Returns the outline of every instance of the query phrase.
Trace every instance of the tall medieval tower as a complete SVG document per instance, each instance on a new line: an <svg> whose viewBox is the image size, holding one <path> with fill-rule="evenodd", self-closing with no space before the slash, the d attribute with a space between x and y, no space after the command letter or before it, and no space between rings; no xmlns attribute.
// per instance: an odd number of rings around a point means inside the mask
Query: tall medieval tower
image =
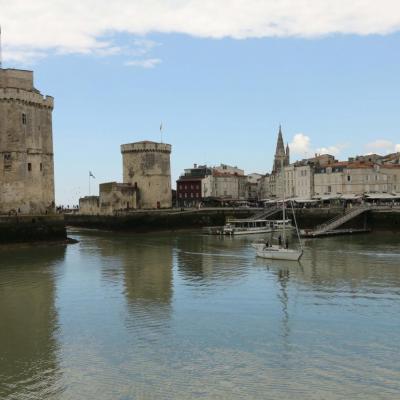
<svg viewBox="0 0 400 400"><path fill-rule="evenodd" d="M280 125L279 128L278 136L274 161L272 172L273 173L275 174L281 172L282 166L284 167L289 165L290 161L289 147L288 144L285 151L285 149L282 132L281 127Z"/></svg>
<svg viewBox="0 0 400 400"><path fill-rule="evenodd" d="M54 210L54 174L53 155L52 122L53 98L49 96L44 96L33 86L33 71L0 68L0 213L18 212L28 214L43 214Z"/></svg>
<svg viewBox="0 0 400 400"><path fill-rule="evenodd" d="M171 148L170 144L159 143L148 141L139 142L121 145L121 151L123 158L123 182L128 183L138 188L138 207L146 209L163 208L172 208L171 175L170 160Z"/></svg>

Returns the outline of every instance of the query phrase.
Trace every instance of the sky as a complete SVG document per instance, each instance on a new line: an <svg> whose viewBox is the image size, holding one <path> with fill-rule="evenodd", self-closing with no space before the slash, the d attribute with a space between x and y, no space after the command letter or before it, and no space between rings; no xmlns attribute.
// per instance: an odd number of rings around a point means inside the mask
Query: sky
<svg viewBox="0 0 400 400"><path fill-rule="evenodd" d="M375 152L382 154L400 150L400 50L400 3L396 0L272 0L115 0L111 2L103 0L0 0L0 22L2 29L3 67L35 70L35 86L44 94L55 96L53 123L57 204L72 205L89 192L89 170L97 177L91 181L91 194L96 194L99 182L122 181L121 144L144 140L161 141L159 126L163 124L163 141L172 144L172 182L193 163L215 165L222 163L238 166L248 173L271 171L278 129L282 124L284 140L290 144L292 161L326 151L341 159L358 154Z"/></svg>

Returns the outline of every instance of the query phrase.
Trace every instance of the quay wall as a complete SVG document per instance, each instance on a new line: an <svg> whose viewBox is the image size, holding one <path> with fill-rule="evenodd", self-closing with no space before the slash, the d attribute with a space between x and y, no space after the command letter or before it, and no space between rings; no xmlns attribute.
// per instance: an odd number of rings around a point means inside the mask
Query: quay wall
<svg viewBox="0 0 400 400"><path fill-rule="evenodd" d="M206 209L187 211L182 212L169 210L161 211L131 212L116 216L96 215L66 215L66 224L71 226L98 229L117 230L126 230L138 232L147 232L161 230L170 230L194 228L199 228L207 226L221 226L225 224L227 218L248 218L261 210L247 209L234 209L220 208L218 209ZM361 215L342 227L363 227L366 222L371 229L389 229L400 230L400 210L394 211L372 211L365 215ZM298 224L300 228L313 228L329 220L334 217L343 213L343 208L326 208L322 209L296 209L296 216ZM281 218L281 213L278 213L269 219L276 219ZM290 209L288 211L288 218L292 217Z"/></svg>
<svg viewBox="0 0 400 400"><path fill-rule="evenodd" d="M66 224L71 226L88 228L114 230L128 230L138 232L145 232L161 230L172 230L194 228L198 228L208 226L221 226L225 224L226 218L230 217L241 218L246 218L251 216L253 212L246 210L234 210L220 208L219 210L210 210L174 212L161 211L133 212L122 215L115 216L99 215L66 215Z"/></svg>
<svg viewBox="0 0 400 400"><path fill-rule="evenodd" d="M37 215L24 216L18 215L16 216L0 216L0 244L9 243L27 242L54 241L63 241L67 240L67 236L64 215Z"/></svg>

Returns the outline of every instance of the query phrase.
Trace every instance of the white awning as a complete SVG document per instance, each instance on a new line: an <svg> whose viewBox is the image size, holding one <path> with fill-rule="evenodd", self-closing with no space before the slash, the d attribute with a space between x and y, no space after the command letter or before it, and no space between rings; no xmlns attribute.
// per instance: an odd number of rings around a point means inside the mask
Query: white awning
<svg viewBox="0 0 400 400"><path fill-rule="evenodd" d="M348 200L354 200L361 199L362 197L362 195L356 194L344 194L340 196L341 199Z"/></svg>
<svg viewBox="0 0 400 400"><path fill-rule="evenodd" d="M329 194L327 195L320 195L312 197L314 198L322 200L327 200L340 199L340 196L342 195Z"/></svg>
<svg viewBox="0 0 400 400"><path fill-rule="evenodd" d="M398 197L397 197L392 194L388 193L370 193L366 194L366 196L367 199L373 199L380 200L378 199L387 200L394 200L398 198L400 198L400 196Z"/></svg>
<svg viewBox="0 0 400 400"><path fill-rule="evenodd" d="M298 198L294 200L297 203L315 203L319 201L318 199L306 199Z"/></svg>

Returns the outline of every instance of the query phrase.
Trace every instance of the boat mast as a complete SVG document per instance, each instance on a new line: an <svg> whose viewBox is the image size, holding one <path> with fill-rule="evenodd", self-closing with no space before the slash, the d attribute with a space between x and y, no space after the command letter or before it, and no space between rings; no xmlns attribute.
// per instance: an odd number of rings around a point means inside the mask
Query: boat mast
<svg viewBox="0 0 400 400"><path fill-rule="evenodd" d="M293 201L291 201L291 205L292 213L294 220L297 234L301 250L303 251L303 247L301 239L300 234L298 227L297 221L293 204Z"/></svg>
<svg viewBox="0 0 400 400"><path fill-rule="evenodd" d="M283 203L282 207L283 223L282 242L283 248L285 245L286 241L285 222L286 218L285 201L285 176L284 169L283 160L281 160L281 172L283 176L282 178L283 190Z"/></svg>

